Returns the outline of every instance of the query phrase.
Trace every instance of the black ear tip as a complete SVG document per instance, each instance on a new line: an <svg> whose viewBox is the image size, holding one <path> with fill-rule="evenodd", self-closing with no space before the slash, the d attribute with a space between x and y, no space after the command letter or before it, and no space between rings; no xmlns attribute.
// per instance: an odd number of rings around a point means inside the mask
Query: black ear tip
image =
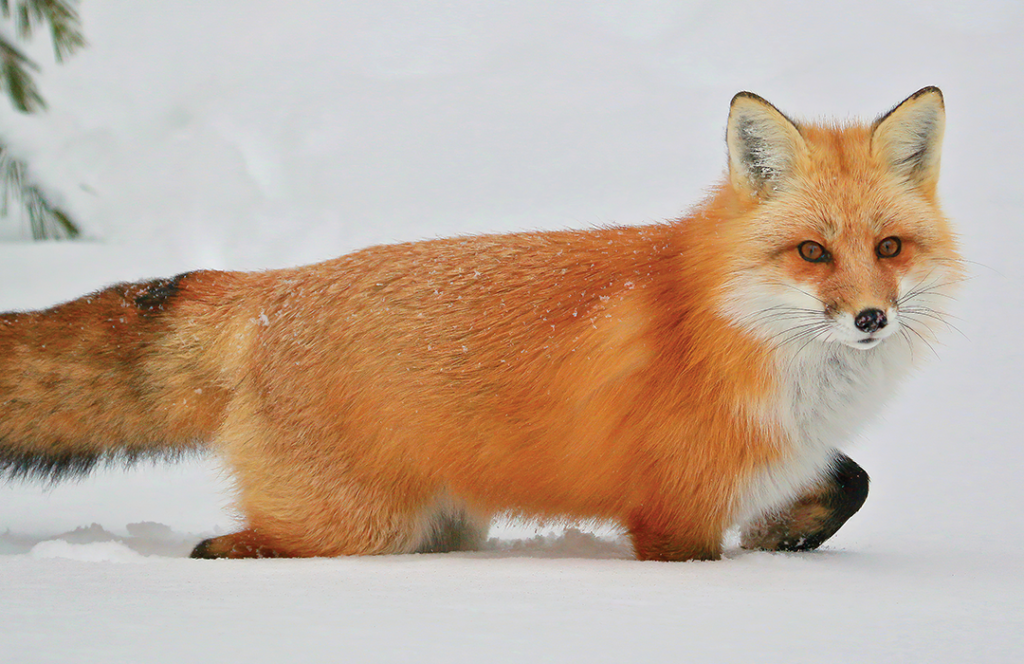
<svg viewBox="0 0 1024 664"><path fill-rule="evenodd" d="M739 100L748 99L763 103L768 104L766 100L757 94L747 91L742 91L735 94L730 103L730 107L734 106Z"/></svg>
<svg viewBox="0 0 1024 664"><path fill-rule="evenodd" d="M877 118L873 124L876 128L907 103L915 101L923 97L932 96L938 99L938 108L944 112L944 98L940 89L935 86L927 86L919 90L897 104L888 111Z"/></svg>
<svg viewBox="0 0 1024 664"><path fill-rule="evenodd" d="M927 86L914 93L900 104L910 101L916 100L922 97L932 96L936 97L940 106L944 107L944 98L943 94L939 88L935 86Z"/></svg>

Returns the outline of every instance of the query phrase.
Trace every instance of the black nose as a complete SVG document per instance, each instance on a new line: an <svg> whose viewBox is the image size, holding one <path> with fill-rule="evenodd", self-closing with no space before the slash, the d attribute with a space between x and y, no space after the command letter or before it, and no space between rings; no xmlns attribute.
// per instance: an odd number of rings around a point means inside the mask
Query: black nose
<svg viewBox="0 0 1024 664"><path fill-rule="evenodd" d="M876 309L867 309L860 312L856 317L854 322L857 329L863 332L872 333L886 326L888 321L886 315L882 310Z"/></svg>

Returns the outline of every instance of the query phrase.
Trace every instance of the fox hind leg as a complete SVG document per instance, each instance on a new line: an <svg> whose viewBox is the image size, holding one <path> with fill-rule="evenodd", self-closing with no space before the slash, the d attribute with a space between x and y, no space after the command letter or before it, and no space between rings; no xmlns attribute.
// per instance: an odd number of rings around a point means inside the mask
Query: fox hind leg
<svg viewBox="0 0 1024 664"><path fill-rule="evenodd" d="M289 557L330 557L346 555L367 555L414 552L420 538L420 528L414 511L401 502L352 490L350 486L344 501L337 495L326 496L315 491L299 496L291 496L291 502L279 501L269 502L265 495L258 501L241 500L241 508L249 527L238 532L202 541L192 552L192 558L266 558Z"/></svg>
<svg viewBox="0 0 1024 664"><path fill-rule="evenodd" d="M235 469L239 487L238 510L244 515L247 528L239 532L203 541L193 550L192 557L205 558L331 557L345 555L366 555L413 552L421 538L421 492L413 481L390 487L378 478L367 478L335 468L329 473L291 472L273 462L264 462L259 469Z"/></svg>
<svg viewBox="0 0 1024 664"><path fill-rule="evenodd" d="M830 472L824 479L782 510L762 517L745 527L741 535L741 546L746 549L789 551L802 551L816 549L838 531L861 507L867 498L869 486L869 476L862 468L846 455L837 453Z"/></svg>
<svg viewBox="0 0 1024 664"><path fill-rule="evenodd" d="M419 544L415 549L417 553L442 553L456 551L471 551L479 549L486 538L490 523L489 516L474 513L466 507L457 504L449 499L445 498L430 510L425 511L422 521L422 533Z"/></svg>
<svg viewBox="0 0 1024 664"><path fill-rule="evenodd" d="M410 533L407 537L396 536L395 540L405 540L405 546L396 546L391 552L439 553L477 550L485 540L489 526L489 518L474 514L465 508L445 504L440 508L425 511L417 524L411 524ZM227 558L231 559L293 557L312 550L312 555L338 555L323 549L305 547L297 551L290 550L269 535L257 529L251 528L234 533L204 540L193 549L190 557L204 559ZM363 550L349 549L343 553L378 553L385 552L367 548Z"/></svg>
<svg viewBox="0 0 1024 664"><path fill-rule="evenodd" d="M345 427L343 422L314 425L287 412L277 412L247 391L237 396L213 444L236 482L236 509L244 518L246 530L201 542L193 553L194 558L319 557L405 553L416 551L425 531L422 526L424 509L438 492L438 487L399 461L383 465L364 462L368 451L383 447L371 434Z"/></svg>

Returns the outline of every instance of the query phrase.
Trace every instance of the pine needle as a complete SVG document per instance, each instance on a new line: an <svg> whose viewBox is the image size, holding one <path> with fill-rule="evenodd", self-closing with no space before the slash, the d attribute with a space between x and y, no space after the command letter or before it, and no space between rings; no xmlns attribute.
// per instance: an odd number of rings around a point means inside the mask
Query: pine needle
<svg viewBox="0 0 1024 664"><path fill-rule="evenodd" d="M65 211L53 203L40 188L28 182L26 177L27 167L25 163L12 157L6 145L0 143L0 216L6 216L12 203L20 204L28 219L33 239L73 239L80 236L80 231Z"/></svg>
<svg viewBox="0 0 1024 664"><path fill-rule="evenodd" d="M24 113L32 113L45 109L46 105L37 88L29 70L39 72L39 67L0 35L0 89L6 91L16 109Z"/></svg>
<svg viewBox="0 0 1024 664"><path fill-rule="evenodd" d="M67 213L52 203L39 187L26 180L27 165L12 157L6 145L0 143L0 215L6 216L11 203L17 200L28 219L33 238L38 239L77 238L81 233ZM79 49L86 45L77 11L77 0L0 0L0 11L5 19L13 19L17 38L22 41L30 40L34 30L40 25L48 25L53 43L55 60L59 63ZM4 36L0 34L0 91L6 92L14 108L23 113L34 113L47 108L32 75L41 69Z"/></svg>

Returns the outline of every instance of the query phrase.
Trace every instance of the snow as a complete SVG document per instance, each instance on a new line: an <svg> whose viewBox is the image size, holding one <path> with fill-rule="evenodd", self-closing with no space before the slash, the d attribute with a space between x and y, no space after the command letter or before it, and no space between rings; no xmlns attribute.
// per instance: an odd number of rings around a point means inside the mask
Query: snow
<svg viewBox="0 0 1024 664"><path fill-rule="evenodd" d="M53 653L73 653L76 661L195 661L366 661L555 661L631 662L656 656L662 659L743 661L753 656L770 661L1014 661L1013 646L1006 641L1015 601L998 573L949 575L946 563L920 556L815 554L801 557L756 554L718 564L648 565L622 560L524 558L498 559L453 554L366 559L240 562L168 560L135 564L88 563L69 560L46 561L49 575L69 580L61 601L25 591L17 611L5 620L5 650L40 655L11 661L65 661ZM43 561L15 557L4 564L5 587L19 590L18 576L31 578ZM989 600L952 602L949 598L981 590ZM920 589L907 595L908 582Z"/></svg>
<svg viewBox="0 0 1024 664"><path fill-rule="evenodd" d="M90 0L81 6L90 47L61 67L48 63L44 43L32 48L46 67L39 84L51 111L31 118L0 109L0 132L30 164L34 178L79 217L92 240L75 244L28 244L11 225L0 226L0 310L41 308L113 282L170 275L198 267L256 269L311 262L371 244L454 234L644 222L677 216L723 173L727 101L740 89L755 91L796 117L872 117L927 84L945 92L948 116L941 191L974 266L945 344L850 452L874 479L867 505L821 551L805 554L746 553L732 547L720 562L667 564L633 562L622 535L607 528L498 524L483 552L328 560L190 561L184 556L200 538L232 529L230 481L212 459L104 470L76 484L0 486L0 661L22 662L337 661L751 661L1019 662L1024 656L1024 491L1021 482L1024 269L1017 255L1024 242L1024 183L1015 176L1024 138L1018 110L1024 103L1024 4L1007 0L798 3L637 0L496 3L377 0L340 3L218 0L172 3Z"/></svg>
<svg viewBox="0 0 1024 664"><path fill-rule="evenodd" d="M97 542L86 544L73 544L60 539L41 542L33 547L28 553L29 557L46 559L61 558L91 562L124 562L141 560L142 556L126 546L117 542Z"/></svg>

